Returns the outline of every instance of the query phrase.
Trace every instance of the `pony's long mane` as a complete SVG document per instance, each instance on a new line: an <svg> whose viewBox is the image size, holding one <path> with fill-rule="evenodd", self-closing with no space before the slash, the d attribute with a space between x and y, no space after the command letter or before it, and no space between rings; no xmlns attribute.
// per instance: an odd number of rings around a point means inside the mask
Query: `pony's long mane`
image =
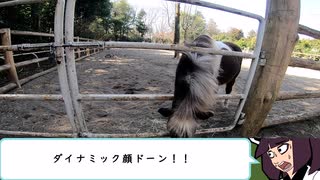
<svg viewBox="0 0 320 180"><path fill-rule="evenodd" d="M168 130L171 131L174 129L177 135L181 137L188 137L192 136L195 132L197 126L196 117L196 112L212 112L211 108L214 103L219 84L217 80L219 73L220 68L221 56L217 55L204 55L196 53L185 52L182 57L180 61L190 61L193 67L193 71L189 72L189 73L184 79L184 83L189 87L189 91L186 96L175 110L168 123ZM191 46L194 46L208 48L216 48L213 41L210 37L206 36L200 36L193 41Z"/></svg>

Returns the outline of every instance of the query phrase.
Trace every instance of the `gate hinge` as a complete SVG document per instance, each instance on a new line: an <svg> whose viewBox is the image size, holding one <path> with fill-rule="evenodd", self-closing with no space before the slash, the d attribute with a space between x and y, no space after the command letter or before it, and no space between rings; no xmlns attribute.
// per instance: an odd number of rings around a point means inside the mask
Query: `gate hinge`
<svg viewBox="0 0 320 180"><path fill-rule="evenodd" d="M259 60L259 64L260 66L264 66L266 63L266 59L265 54L266 52L265 51L261 51L260 53Z"/></svg>

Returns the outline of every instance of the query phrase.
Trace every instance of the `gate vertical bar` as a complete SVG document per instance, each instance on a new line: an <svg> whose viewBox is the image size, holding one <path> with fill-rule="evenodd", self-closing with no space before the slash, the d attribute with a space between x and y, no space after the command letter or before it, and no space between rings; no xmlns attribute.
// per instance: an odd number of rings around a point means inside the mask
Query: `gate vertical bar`
<svg viewBox="0 0 320 180"><path fill-rule="evenodd" d="M259 19L259 24L257 38L254 53L255 58L252 60L249 71L248 76L246 81L244 91L243 89L244 98L240 100L234 119L237 120L239 120L241 114L244 106L247 99L252 82L259 62L262 45L265 29L267 15L268 15L270 7L270 0L267 0L266 3L266 7L265 18L263 19Z"/></svg>
<svg viewBox="0 0 320 180"><path fill-rule="evenodd" d="M64 44L63 37L63 32L65 5L65 0L57 0L56 8L55 13L54 35L54 39L55 39L54 45L56 49L56 57L59 80L61 91L65 105L67 115L71 124L73 130L73 134L78 132L75 124L75 118L74 111L70 94L69 86L68 84L66 67L64 53L64 48L61 46Z"/></svg>
<svg viewBox="0 0 320 180"><path fill-rule="evenodd" d="M79 90L77 76L76 71L75 60L74 49L69 48L71 47L67 47L65 48L66 56L67 72L71 94L72 101L73 105L76 115L76 124L77 128L81 134L82 133L87 132L87 128L81 104L78 100L79 100ZM74 39L74 18L75 6L76 0L68 0L66 5L65 24L65 42L66 44L73 43Z"/></svg>

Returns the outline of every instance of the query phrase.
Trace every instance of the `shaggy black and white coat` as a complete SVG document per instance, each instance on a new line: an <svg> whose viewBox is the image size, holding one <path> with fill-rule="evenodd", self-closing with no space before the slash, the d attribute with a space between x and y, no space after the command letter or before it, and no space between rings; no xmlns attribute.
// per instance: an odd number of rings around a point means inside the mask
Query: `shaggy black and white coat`
<svg viewBox="0 0 320 180"><path fill-rule="evenodd" d="M196 119L206 119L213 115L212 110L219 85L226 84L226 93L230 94L233 86L241 68L242 58L230 56L213 55L187 52L183 52L176 70L174 97L171 109L165 108L160 108L159 111L162 115L169 118L167 127L172 136L177 137L192 137L196 131L197 125ZM241 52L241 49L235 44L227 42L221 42L213 41L209 36L202 35L186 46L193 47L211 48L219 50L237 51ZM224 104L227 106L227 99Z"/></svg>

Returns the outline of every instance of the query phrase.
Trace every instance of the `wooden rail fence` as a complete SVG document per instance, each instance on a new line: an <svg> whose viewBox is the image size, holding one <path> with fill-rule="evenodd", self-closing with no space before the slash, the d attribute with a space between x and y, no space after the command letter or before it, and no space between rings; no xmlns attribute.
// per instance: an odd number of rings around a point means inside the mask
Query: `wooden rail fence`
<svg viewBox="0 0 320 180"><path fill-rule="evenodd" d="M15 54L11 51L7 50L8 51L4 51L4 56L2 57L5 61L4 65L0 66L0 71L9 71L9 76L10 82L4 86L0 87L0 94L6 93L11 90L24 84L34 79L56 70L56 67L53 67L42 72L34 74L28 77L19 80L18 75L16 68L25 66L46 61L50 59L49 57L44 57L38 58L37 54L45 53L49 53L51 50L44 50L33 52ZM20 31L7 29L0 29L0 31L2 46L11 46L11 36L15 35L16 36L27 36L48 37L54 37L54 34L37 32L24 31ZM101 51L101 48L91 48L89 47L82 50L78 47L75 52L76 56L76 61L80 60L98 52ZM14 57L21 56L25 56L27 55L33 55L36 57L33 59L28 59L21 62L15 63ZM95 41L87 38L77 37L73 37L77 42L86 41L84 42Z"/></svg>

